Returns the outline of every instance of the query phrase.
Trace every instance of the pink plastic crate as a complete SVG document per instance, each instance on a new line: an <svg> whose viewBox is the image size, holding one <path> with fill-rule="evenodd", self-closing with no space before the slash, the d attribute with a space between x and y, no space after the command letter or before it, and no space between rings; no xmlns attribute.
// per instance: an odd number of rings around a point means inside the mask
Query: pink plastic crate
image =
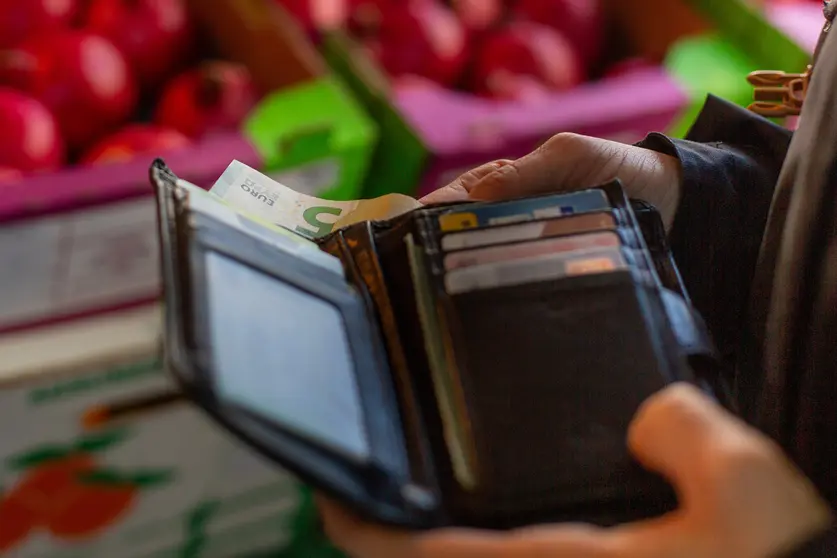
<svg viewBox="0 0 837 558"><path fill-rule="evenodd" d="M0 202L0 333L23 329L148 303L157 300L160 291L155 207L147 172L153 158L141 157L130 162L105 166L69 168L60 172L28 178L22 182L3 186ZM260 161L254 149L239 133L209 139L201 144L166 155L166 160L182 178L203 186L211 186L233 158L258 168Z"/></svg>
<svg viewBox="0 0 837 558"><path fill-rule="evenodd" d="M687 92L670 76L662 68L639 70L625 75L583 85L568 92L558 94L533 102L499 102L434 88L416 88L400 90L393 102L431 154L419 188L419 195L424 195L446 184L463 172L488 161L503 158L517 158L529 152L557 132L572 132L632 143L642 139L649 131L665 131L688 104Z"/></svg>

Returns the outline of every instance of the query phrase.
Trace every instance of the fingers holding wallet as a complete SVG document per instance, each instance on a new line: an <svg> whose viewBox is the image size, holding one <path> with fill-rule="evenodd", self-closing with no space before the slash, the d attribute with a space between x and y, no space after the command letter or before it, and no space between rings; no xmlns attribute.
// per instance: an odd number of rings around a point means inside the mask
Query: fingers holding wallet
<svg viewBox="0 0 837 558"><path fill-rule="evenodd" d="M506 533L459 530L413 533L394 531L360 522L333 504L324 501L321 506L328 536L354 558L497 558L765 558L793 549L829 526L832 514L807 480L793 467L771 441L730 414L691 385L675 384L651 397L638 411L629 431L628 442L633 454L643 465L666 476L674 485L682 506L668 516L607 529L578 525L539 526Z"/></svg>

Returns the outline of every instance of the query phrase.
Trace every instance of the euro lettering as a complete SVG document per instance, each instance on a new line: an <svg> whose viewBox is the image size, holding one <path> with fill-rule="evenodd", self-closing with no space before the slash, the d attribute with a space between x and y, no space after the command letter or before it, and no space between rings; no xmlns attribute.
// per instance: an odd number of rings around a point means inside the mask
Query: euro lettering
<svg viewBox="0 0 837 558"><path fill-rule="evenodd" d="M257 183L250 179L245 179L241 185L241 189L249 194L253 197L271 207L274 205L274 200L263 193L260 190Z"/></svg>

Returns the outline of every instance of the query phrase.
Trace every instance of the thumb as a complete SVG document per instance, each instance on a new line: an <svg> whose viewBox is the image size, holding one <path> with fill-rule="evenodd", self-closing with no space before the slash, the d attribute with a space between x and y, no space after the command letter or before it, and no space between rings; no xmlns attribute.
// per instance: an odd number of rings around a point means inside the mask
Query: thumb
<svg viewBox="0 0 837 558"><path fill-rule="evenodd" d="M704 489L703 478L707 463L718 457L725 448L743 447L751 441L753 435L748 427L692 385L680 383L668 387L650 398L640 407L629 428L628 443L633 454L645 467L661 474L674 484L682 504L688 505Z"/></svg>

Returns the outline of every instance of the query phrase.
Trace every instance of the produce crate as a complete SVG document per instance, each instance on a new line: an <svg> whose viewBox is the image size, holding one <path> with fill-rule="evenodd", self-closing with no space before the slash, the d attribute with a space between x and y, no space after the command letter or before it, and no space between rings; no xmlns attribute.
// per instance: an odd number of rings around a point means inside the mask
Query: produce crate
<svg viewBox="0 0 837 558"><path fill-rule="evenodd" d="M155 216L147 172L152 156L144 156L127 161L97 166L75 166L53 173L28 176L23 181L4 184L0 205L0 259L7 263L0 274L0 333L147 303L159 296ZM282 10L268 0L192 0L191 13L205 34L213 38L218 56L247 65L257 83L269 92L245 122L241 131L212 137L176 151L161 153L186 179L206 187L212 185L233 158L262 170L298 190L325 197L348 199L359 198L376 137L375 125L340 82L332 74L314 47Z"/></svg>
<svg viewBox="0 0 837 558"><path fill-rule="evenodd" d="M461 173L489 160L522 156L556 133L566 131L598 136L631 143L637 141L650 131L668 129L689 103L685 88L662 67L647 68L584 84L570 91L552 94L548 98L529 101L499 101L482 98L463 92L434 87L393 87L383 72L343 30L325 34L321 47L326 59L346 81L379 125L380 138L365 192L367 198L391 192L423 195L445 184ZM633 53L653 58L660 50L660 46L680 36L699 33L703 28L702 22L683 18L673 21L660 19L659 26L664 30L653 40L644 40L636 18L616 24L624 26L619 34L629 37L628 44Z"/></svg>
<svg viewBox="0 0 837 558"><path fill-rule="evenodd" d="M672 137L684 137L703 107L708 93L746 107L753 101L753 88L745 79L751 72L762 68L727 38L716 33L710 33L697 37L690 37L677 42L670 49L665 62L666 67L671 74L676 77L689 93L690 101L687 108L680 116L679 120L672 125L668 132Z"/></svg>
<svg viewBox="0 0 837 558"><path fill-rule="evenodd" d="M670 136L683 137L704 105L707 94L712 94L742 105L748 105L752 99L752 89L745 79L748 74L759 67L739 43L732 40L723 33L707 14L700 11L690 1L676 0L636 0L632 2L616 2L611 6L624 21L628 22L632 38L641 45L644 51L650 51L661 58L666 69L688 92L689 100L688 105L666 131ZM680 29L673 28L665 23L674 21L680 22Z"/></svg>
<svg viewBox="0 0 837 558"><path fill-rule="evenodd" d="M0 496L0 555L18 558L180 558L283 557L299 544L300 514L307 514L303 489L295 479L238 442L192 406L178 399L172 380L162 371L157 356L161 317L158 307L148 307L7 336L0 341Z"/></svg>
<svg viewBox="0 0 837 558"><path fill-rule="evenodd" d="M330 199L349 200L359 198L377 138L376 127L340 80L336 78L296 22L274 0L189 0L191 8L215 42L224 56L249 66L262 89L276 91L262 101L245 124L244 133L254 144L264 163L260 169L295 190Z"/></svg>
<svg viewBox="0 0 837 558"><path fill-rule="evenodd" d="M691 5L713 24L714 31L701 37L684 39L672 47L666 59L666 66L690 91L692 102L678 124L671 129L672 135L681 136L685 134L701 109L706 94L711 93L743 106L753 103L753 87L745 80L748 73L758 70L774 70L801 72L809 62L824 22L821 4L802 2L789 4L768 2L753 4L738 0L715 2L711 0L687 0ZM794 127L796 118L774 121Z"/></svg>
<svg viewBox="0 0 837 558"><path fill-rule="evenodd" d="M686 0L717 27L718 32L728 39L736 47L747 54L761 69L769 69L793 72L802 72L810 60L811 51L807 50L769 19L765 11L765 6L743 0ZM821 15L818 24L816 24L814 33L818 33L824 21ZM821 14L821 6L817 6L819 10Z"/></svg>
<svg viewBox="0 0 837 558"><path fill-rule="evenodd" d="M144 157L121 164L71 168L56 174L34 176L22 182L5 185L0 200L0 258L6 263L0 273L0 332L29 328L152 302L159 297L158 241L156 235L156 213L147 175L149 163ZM231 134L168 154L166 159L183 173L183 178L201 185L212 185L233 158L258 168L263 160L251 144L241 134Z"/></svg>

